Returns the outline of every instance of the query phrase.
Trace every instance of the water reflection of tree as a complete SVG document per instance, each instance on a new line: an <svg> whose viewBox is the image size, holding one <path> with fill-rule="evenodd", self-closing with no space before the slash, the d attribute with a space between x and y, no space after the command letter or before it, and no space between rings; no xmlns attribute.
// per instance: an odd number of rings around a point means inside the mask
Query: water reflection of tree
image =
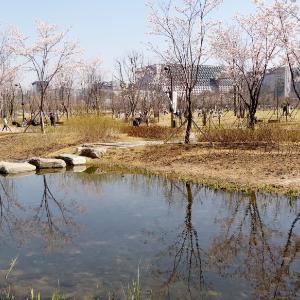
<svg viewBox="0 0 300 300"><path fill-rule="evenodd" d="M8 178L0 178L0 237L1 241L13 242L20 246L31 241L35 237L42 238L46 249L61 246L70 241L73 235L77 231L79 227L74 221L73 217L77 210L76 204L66 199L59 200L54 195L47 181L47 177L43 174L42 187L42 198L37 207L32 207L22 199L18 199L18 179ZM37 184L34 193L39 193L39 188ZM38 182L38 176L34 179ZM30 195L25 196L30 198Z"/></svg>
<svg viewBox="0 0 300 300"><path fill-rule="evenodd" d="M79 228L73 218L74 211L72 211L73 206L68 202L69 205L67 207L67 202L63 200L58 200L54 195L49 186L47 181L47 177L43 174L43 187L42 198L39 206L36 210L32 225L40 230L40 235L44 240L46 244L46 247L56 247L70 241L74 232Z"/></svg>
<svg viewBox="0 0 300 300"><path fill-rule="evenodd" d="M256 194L252 193L248 200L234 199L228 206L228 217L221 222L223 229L220 236L215 239L210 250L211 264L212 269L217 267L218 272L226 276L234 276L248 280L252 286L256 297L263 299L298 299L299 296L298 291L300 287L299 280L300 273L296 266L300 251L299 238L295 233L295 227L300 218L300 213L292 220L290 228L287 234L282 233L279 229L274 228L274 224L266 224L262 216L262 205L258 205ZM278 242L284 240L285 238L285 242ZM268 211L270 214L270 207Z"/></svg>
<svg viewBox="0 0 300 300"><path fill-rule="evenodd" d="M24 207L20 203L15 194L15 189L13 181L9 180L6 178L0 178L0 237L2 242L6 241L10 238L16 238L17 233L20 233L14 229L17 227L23 228L21 229L24 230L24 226L20 226L20 218L18 214L20 211L24 211ZM19 234L19 239L19 243L23 242L23 239L20 239L23 235Z"/></svg>
<svg viewBox="0 0 300 300"><path fill-rule="evenodd" d="M186 204L186 211L184 223L180 227L180 231L175 241L168 249L168 254L173 257L172 267L164 273L167 274L167 279L162 286L162 292L170 295L170 289L173 284L180 281L185 283L187 287L187 291L191 299L193 298L193 294L196 295L199 300L199 296L204 289L205 285L203 271L203 260L202 256L206 254L200 246L199 243L198 233L193 224L192 219L192 210L195 197L200 190L200 188L196 188L195 194L193 195L192 185L188 182L181 187L178 183L171 182L165 194L169 196L168 198L170 201L172 193L179 193ZM194 288L196 292L192 292Z"/></svg>

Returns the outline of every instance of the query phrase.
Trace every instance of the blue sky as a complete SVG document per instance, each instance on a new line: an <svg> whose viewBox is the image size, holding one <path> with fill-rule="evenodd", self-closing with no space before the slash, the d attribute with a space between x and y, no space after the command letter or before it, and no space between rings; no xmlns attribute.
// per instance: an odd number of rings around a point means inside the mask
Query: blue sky
<svg viewBox="0 0 300 300"><path fill-rule="evenodd" d="M4 26L11 25L15 25L21 29L27 36L33 33L35 20L41 20L57 24L63 29L67 28L71 28L71 37L79 41L82 48L85 50L87 59L98 55L102 58L104 67L107 71L111 71L114 66L115 59L123 56L129 51L133 49L141 50L146 48L146 44L149 39L148 33L150 29L147 21L148 9L145 4L145 0L35 0L0 0L1 10L0 24ZM215 14L219 19L228 20L238 11L244 13L251 10L251 0L224 0L222 5Z"/></svg>

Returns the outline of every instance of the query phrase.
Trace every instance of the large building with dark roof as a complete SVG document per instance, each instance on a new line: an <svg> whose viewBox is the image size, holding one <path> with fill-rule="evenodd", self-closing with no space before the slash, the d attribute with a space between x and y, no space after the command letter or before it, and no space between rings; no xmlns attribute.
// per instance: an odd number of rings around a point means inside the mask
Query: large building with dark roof
<svg viewBox="0 0 300 300"><path fill-rule="evenodd" d="M146 90L149 85L158 85L162 87L170 85L170 77L172 77L173 87L174 91L180 92L183 91L184 81L183 71L181 70L180 65L174 65L157 64L155 65L150 65L142 69L138 70L137 75L137 79ZM217 92L226 93L232 91L233 87L233 82L226 75L226 69L222 66L202 65L198 67L198 72L197 81L193 93L196 94L200 94L204 92Z"/></svg>

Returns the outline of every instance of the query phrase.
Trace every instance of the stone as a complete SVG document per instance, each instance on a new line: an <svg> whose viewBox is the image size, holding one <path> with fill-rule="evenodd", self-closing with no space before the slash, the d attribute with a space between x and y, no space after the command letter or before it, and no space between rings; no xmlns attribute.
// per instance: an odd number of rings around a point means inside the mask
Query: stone
<svg viewBox="0 0 300 300"><path fill-rule="evenodd" d="M107 149L103 147L101 148L87 147L83 147L79 149L78 149L80 157L81 156L85 156L91 158L100 158L106 153Z"/></svg>
<svg viewBox="0 0 300 300"><path fill-rule="evenodd" d="M31 158L28 162L33 165L36 166L37 169L50 169L61 168L65 168L66 166L66 164L64 160L60 159L47 158L43 158L35 157L36 158Z"/></svg>
<svg viewBox="0 0 300 300"><path fill-rule="evenodd" d="M58 159L61 159L65 161L65 162L68 166L85 165L87 161L85 157L80 156L71 154L61 154L55 157Z"/></svg>
<svg viewBox="0 0 300 300"><path fill-rule="evenodd" d="M9 174L17 174L22 173L31 172L36 170L36 166L32 165L27 162L7 162L1 161L0 164L0 173L8 175Z"/></svg>

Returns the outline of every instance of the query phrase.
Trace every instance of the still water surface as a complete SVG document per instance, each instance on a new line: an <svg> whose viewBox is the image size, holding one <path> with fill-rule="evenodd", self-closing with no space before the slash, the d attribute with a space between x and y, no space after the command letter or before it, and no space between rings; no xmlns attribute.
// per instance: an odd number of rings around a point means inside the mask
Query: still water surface
<svg viewBox="0 0 300 300"><path fill-rule="evenodd" d="M192 184L138 175L104 174L94 169L81 173L64 173L0 179L1 200L0 205L0 287L5 284L4 276L11 259L18 256L18 262L8 280L13 283L21 300L31 286L38 287L46 296L58 286L68 295L84 294L88 297L105 297L109 291L114 291L118 299L139 270L142 287L146 294L151 292L154 299L300 299L300 212L299 201L271 196L231 194L212 191Z"/></svg>

